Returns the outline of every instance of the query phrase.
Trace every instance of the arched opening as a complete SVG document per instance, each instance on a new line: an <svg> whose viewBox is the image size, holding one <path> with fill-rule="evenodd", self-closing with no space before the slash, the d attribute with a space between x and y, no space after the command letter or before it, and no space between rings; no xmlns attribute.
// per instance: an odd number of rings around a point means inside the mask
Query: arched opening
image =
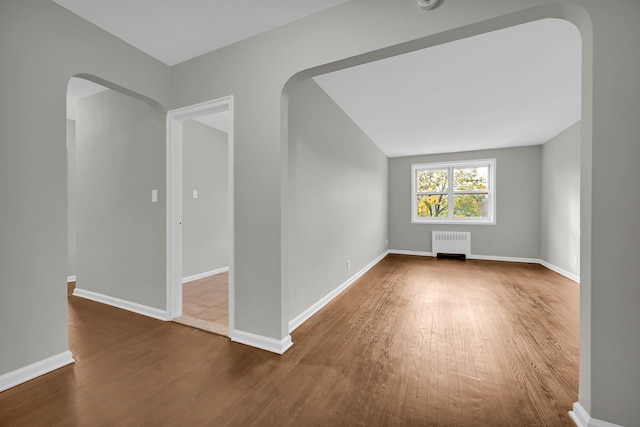
<svg viewBox="0 0 640 427"><path fill-rule="evenodd" d="M578 84L582 99L578 101L581 106L581 119L580 123L571 122L566 125L572 128L572 144L582 151L589 151L591 143L591 94L590 83L591 77L589 68L591 51L591 44L589 20L581 9L550 7L552 8L538 8L520 14L516 14L466 28L445 33L340 61L304 71L293 76L286 84L282 94L282 115L283 119L282 150L288 152L291 161L291 147L295 142L292 136L291 114L289 104L300 84L307 84L309 79L339 70L390 58L409 52L413 52L433 46L440 46L448 42L546 18L560 18L579 25L583 44L576 47L581 54L580 64L582 71L582 82ZM567 265L563 272L573 279L579 278L582 283L580 287L580 303L588 308L590 289L589 255L590 249L590 233L588 227L590 197L571 212L572 217L580 216L579 226L573 221L569 230L575 235L567 237L574 240L570 252L563 254L565 261L570 260L571 265ZM591 179L591 168L590 159L576 156L572 159L574 167L572 172L573 177L578 176L580 181L577 187L572 189L572 197L590 193ZM345 287L336 281L332 285L336 291L309 308L301 318L296 318L300 310L291 308L290 330L294 329L321 308ZM590 351L588 347L582 346L580 357L580 395L588 394L589 381L584 380L589 375L585 370L589 363ZM580 327L580 336L588 336L589 325L588 316L581 312ZM283 284L283 295L288 295L290 299L295 296L294 283L290 281ZM291 163L283 173L290 188L296 185L291 181L297 177L291 174ZM283 251L283 270L290 271L295 261L285 259ZM291 248L290 236L295 233L287 229L283 234L283 239ZM389 188L389 192L403 191L402 198L408 198L409 189ZM374 105L393 109L393 105L382 103ZM577 381L577 361L574 361L574 375ZM403 179L407 185L410 181L408 174ZM573 338L577 347L578 335L574 334ZM537 178L541 177L541 168L537 173ZM535 259L542 259L543 255L536 255ZM410 223L408 211L405 220ZM283 229L288 226L283 220ZM409 248L415 252L419 251L415 248ZM574 259L580 261L579 267ZM426 236L419 236L426 241ZM341 283L348 286L348 281ZM283 274L286 279L290 276Z"/></svg>
<svg viewBox="0 0 640 427"><path fill-rule="evenodd" d="M85 74L79 74L69 80L67 94L68 212L68 276L73 288L73 295L121 308L158 319L166 320L163 262L165 258L164 243L165 210L164 206L165 114L163 107L155 101L102 79Z"/></svg>

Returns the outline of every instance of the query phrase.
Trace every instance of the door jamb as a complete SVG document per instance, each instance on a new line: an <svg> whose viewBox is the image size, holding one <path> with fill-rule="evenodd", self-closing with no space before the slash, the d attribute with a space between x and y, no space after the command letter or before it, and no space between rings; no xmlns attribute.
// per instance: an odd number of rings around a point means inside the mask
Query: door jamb
<svg viewBox="0 0 640 427"><path fill-rule="evenodd" d="M166 254L167 258L166 287L166 304L169 320L173 319L182 315L182 219L183 151L183 122L200 116L222 112L229 111L228 155L229 246L229 333L234 330L234 281L235 275L234 260L234 124L233 95L205 102L168 111L167 115L166 172L167 199L166 204Z"/></svg>

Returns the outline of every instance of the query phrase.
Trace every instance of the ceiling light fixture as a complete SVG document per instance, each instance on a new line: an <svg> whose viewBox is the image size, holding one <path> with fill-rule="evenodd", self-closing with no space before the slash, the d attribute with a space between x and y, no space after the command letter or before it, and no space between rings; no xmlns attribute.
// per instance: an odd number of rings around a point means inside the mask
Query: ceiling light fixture
<svg viewBox="0 0 640 427"><path fill-rule="evenodd" d="M431 10L436 8L444 1L442 0L417 0L418 5L422 8L426 10Z"/></svg>

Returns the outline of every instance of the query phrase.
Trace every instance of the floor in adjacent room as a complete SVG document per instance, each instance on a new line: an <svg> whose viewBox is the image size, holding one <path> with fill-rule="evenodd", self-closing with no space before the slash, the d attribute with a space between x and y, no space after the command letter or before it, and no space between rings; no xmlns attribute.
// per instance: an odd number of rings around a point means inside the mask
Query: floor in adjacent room
<svg viewBox="0 0 640 427"><path fill-rule="evenodd" d="M506 262L441 260L391 254L291 334L295 345L282 356L232 342L227 338L169 322L163 322L69 295L69 341L76 363L0 393L0 426L86 426L107 425L130 426L182 426L186 425L249 426L573 426L567 414L578 397L579 285L541 266Z"/></svg>
<svg viewBox="0 0 640 427"><path fill-rule="evenodd" d="M174 319L175 322L225 336L228 336L228 319L229 315L228 306L228 272L225 272L183 284L183 312L182 316Z"/></svg>

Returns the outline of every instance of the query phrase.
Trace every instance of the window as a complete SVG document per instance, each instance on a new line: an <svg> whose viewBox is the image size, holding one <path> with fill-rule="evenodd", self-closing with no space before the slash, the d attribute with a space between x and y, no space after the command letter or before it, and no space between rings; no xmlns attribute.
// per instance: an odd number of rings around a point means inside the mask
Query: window
<svg viewBox="0 0 640 427"><path fill-rule="evenodd" d="M479 160L441 163L417 164L412 165L412 223L458 223L481 224L495 224L495 159Z"/></svg>

